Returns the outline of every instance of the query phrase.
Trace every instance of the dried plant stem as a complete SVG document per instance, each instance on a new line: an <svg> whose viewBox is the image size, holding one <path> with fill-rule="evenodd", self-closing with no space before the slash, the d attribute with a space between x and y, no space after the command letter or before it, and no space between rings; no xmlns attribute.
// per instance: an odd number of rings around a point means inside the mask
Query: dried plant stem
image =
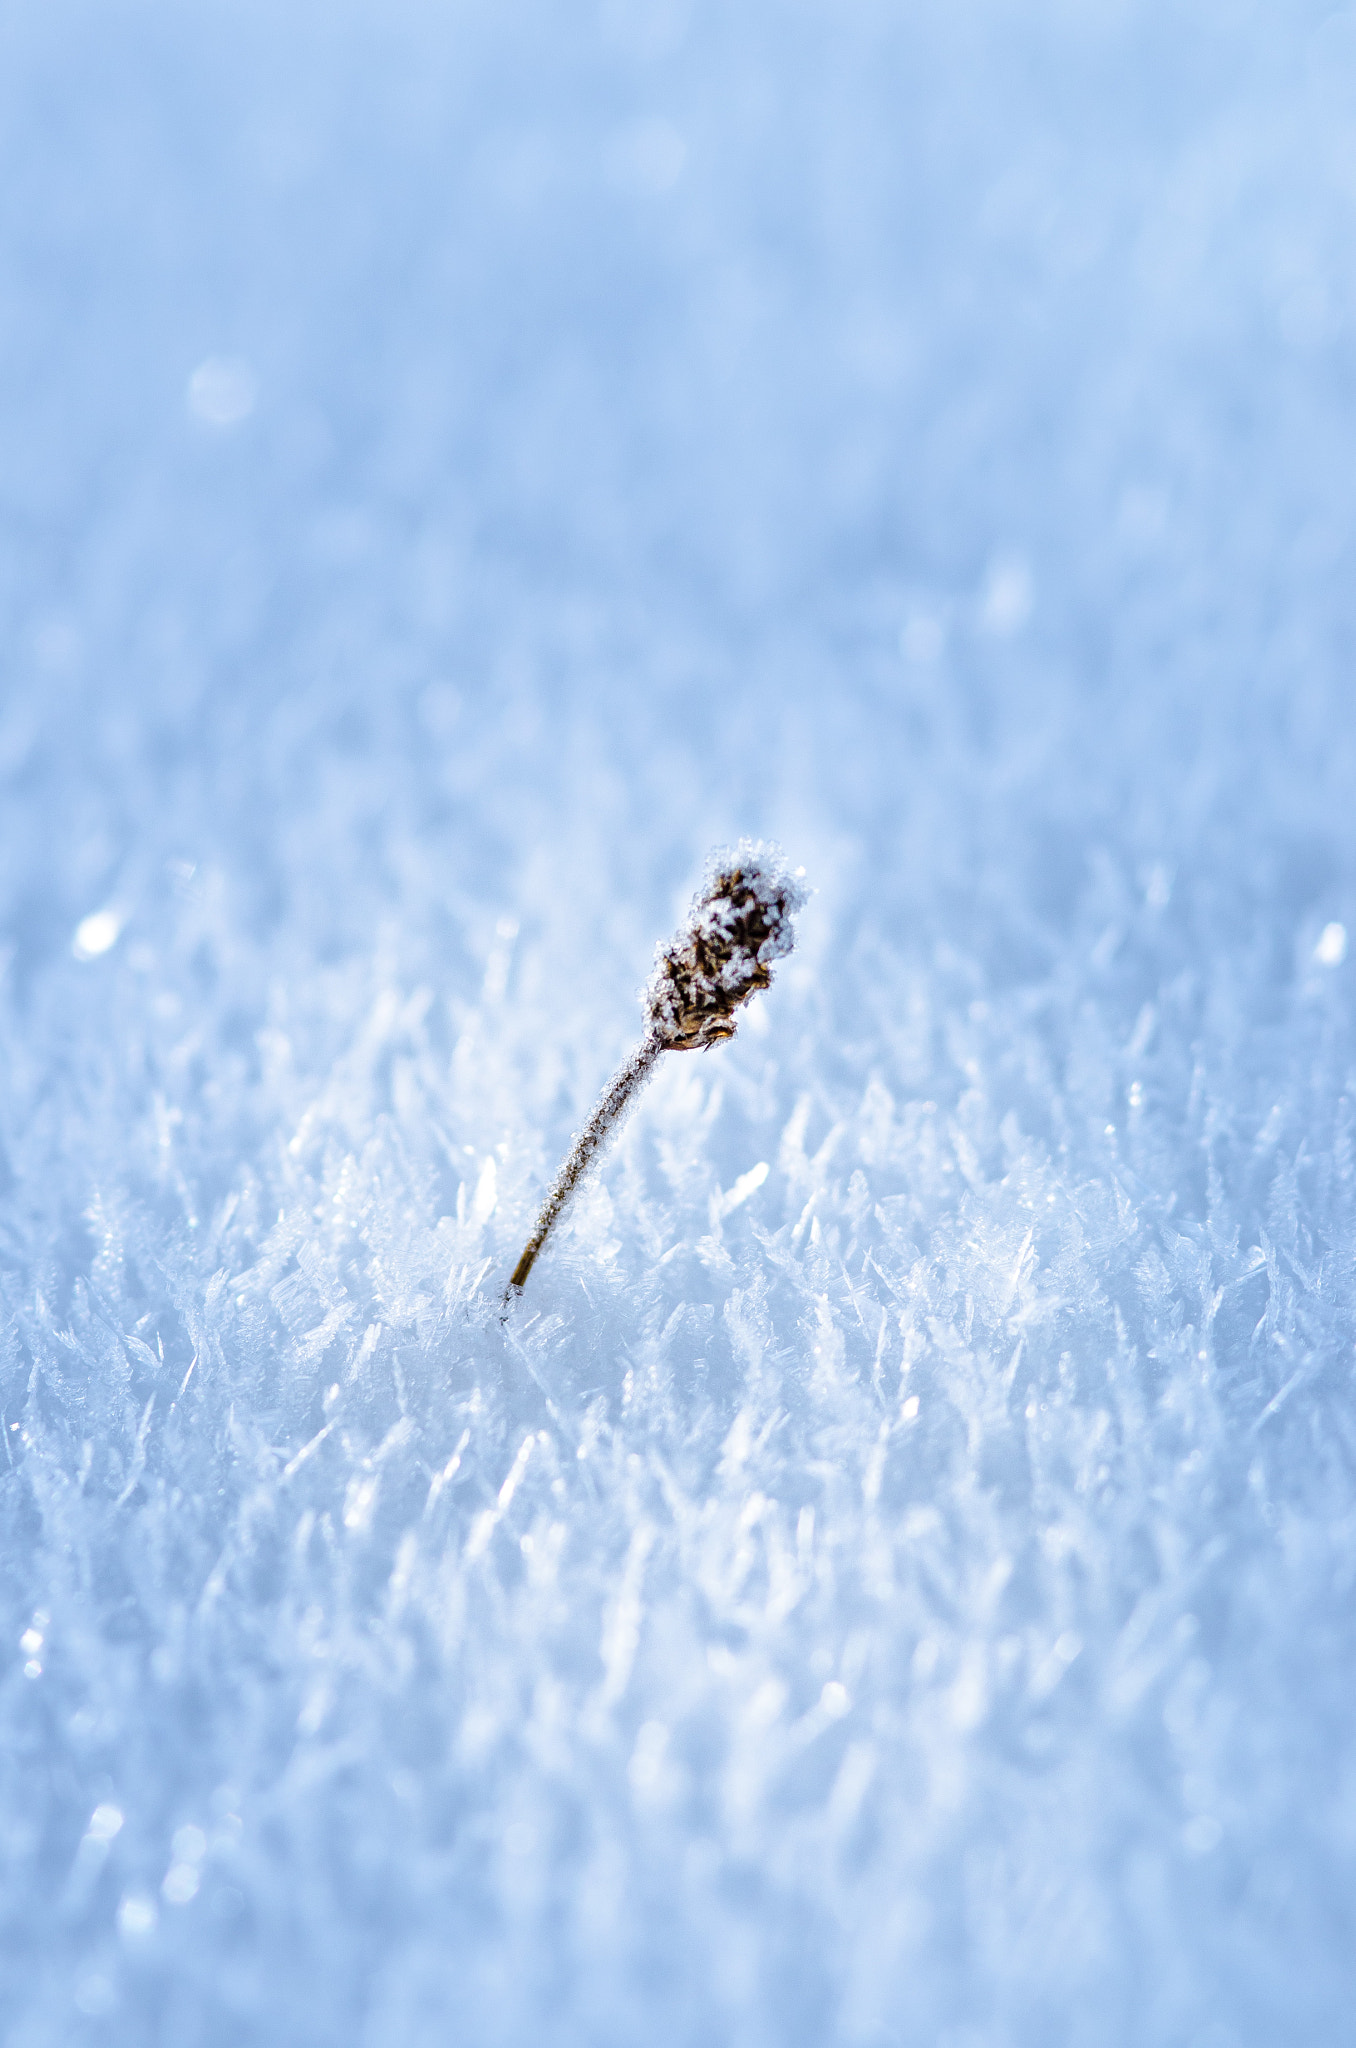
<svg viewBox="0 0 1356 2048"><path fill-rule="evenodd" d="M650 1032L611 1080L587 1123L578 1134L554 1182L539 1215L534 1231L514 1270L504 1297L505 1303L522 1288L555 1223L593 1162L601 1154L623 1117L634 1096L647 1078L665 1045L658 1035Z"/></svg>
<svg viewBox="0 0 1356 2048"><path fill-rule="evenodd" d="M734 1037L738 1011L754 993L770 986L773 963L790 953L794 942L794 917L807 898L800 871L790 872L776 848L742 839L737 847L715 852L709 859L702 889L692 902L687 926L656 953L654 970L644 993L648 1029L640 1045L611 1081L561 1167L503 1296L504 1306L521 1291L535 1261L580 1180L608 1142L661 1052L705 1049Z"/></svg>

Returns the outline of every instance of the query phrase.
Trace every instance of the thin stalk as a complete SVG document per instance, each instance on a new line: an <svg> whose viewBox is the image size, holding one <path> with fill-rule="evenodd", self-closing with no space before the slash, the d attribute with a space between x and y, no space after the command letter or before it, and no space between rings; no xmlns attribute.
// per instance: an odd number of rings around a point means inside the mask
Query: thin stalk
<svg viewBox="0 0 1356 2048"><path fill-rule="evenodd" d="M534 1230L514 1270L504 1297L505 1303L522 1288L553 1227L588 1170L614 1134L633 1097L648 1077L665 1045L658 1035L650 1032L613 1077L589 1119L575 1139L543 1205Z"/></svg>

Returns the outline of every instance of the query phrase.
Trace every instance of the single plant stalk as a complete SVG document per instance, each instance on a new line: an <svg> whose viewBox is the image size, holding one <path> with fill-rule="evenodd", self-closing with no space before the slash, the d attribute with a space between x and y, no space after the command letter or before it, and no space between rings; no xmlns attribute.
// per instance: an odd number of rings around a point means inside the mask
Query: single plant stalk
<svg viewBox="0 0 1356 2048"><path fill-rule="evenodd" d="M535 1261L581 1179L617 1129L633 1099L646 1080L664 1047L658 1037L650 1033L613 1077L582 1131L577 1135L540 1212L533 1234L513 1271L505 1298L506 1302L514 1291L521 1291Z"/></svg>
<svg viewBox="0 0 1356 2048"><path fill-rule="evenodd" d="M647 1030L639 1046L614 1076L559 1171L504 1293L505 1306L520 1290L575 1189L617 1129L662 1052L704 1049L736 1035L736 1011L756 992L770 985L772 962L790 953L794 942L793 918L808 897L799 875L791 873L775 848L745 841L710 856L702 890L694 897L688 927L656 952L655 967L645 992Z"/></svg>

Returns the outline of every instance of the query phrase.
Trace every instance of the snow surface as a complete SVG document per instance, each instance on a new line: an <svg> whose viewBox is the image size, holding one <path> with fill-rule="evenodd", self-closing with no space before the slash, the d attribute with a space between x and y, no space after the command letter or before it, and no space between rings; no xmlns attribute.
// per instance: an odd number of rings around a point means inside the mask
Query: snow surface
<svg viewBox="0 0 1356 2048"><path fill-rule="evenodd" d="M0 1815L4 2036L12 2046L719 2044L750 2048L1326 2048L1349 2039L1356 1984L1356 1414L1353 1385L1356 475L1356 16L1300 1L1025 0L582 0L579 6L54 0L0 10L0 942ZM568 1138L641 1025L636 991L715 842L774 834L817 886L795 953L728 1049L670 1060L506 1324L498 1294Z"/></svg>

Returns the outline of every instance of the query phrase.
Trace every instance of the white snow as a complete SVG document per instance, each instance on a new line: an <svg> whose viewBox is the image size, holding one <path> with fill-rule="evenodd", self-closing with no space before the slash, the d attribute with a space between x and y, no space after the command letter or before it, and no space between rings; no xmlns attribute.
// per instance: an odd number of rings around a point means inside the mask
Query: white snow
<svg viewBox="0 0 1356 2048"><path fill-rule="evenodd" d="M249 365L237 359L212 357L207 359L194 370L188 381L187 398L190 412L207 425L223 429L240 425L253 410L257 399L256 381Z"/></svg>
<svg viewBox="0 0 1356 2048"><path fill-rule="evenodd" d="M54 0L0 19L0 1920L6 2048L253 2043L259 2047L1332 2048L1356 2005L1356 1316L1356 1196L1353 248L1356 16L1327 6L599 2L581 7ZM570 1137L643 1026L638 990L717 842L774 837L816 884L791 954L731 1045L669 1059L503 1322L503 1284Z"/></svg>
<svg viewBox="0 0 1356 2048"><path fill-rule="evenodd" d="M1319 964L1329 967L1338 967L1345 961L1348 948L1348 936L1344 924L1334 920L1324 926L1314 950L1314 958Z"/></svg>
<svg viewBox="0 0 1356 2048"><path fill-rule="evenodd" d="M94 912L81 919L76 928L72 944L73 955L80 960L91 960L107 952L117 943L122 927L122 919L116 910L110 908Z"/></svg>

